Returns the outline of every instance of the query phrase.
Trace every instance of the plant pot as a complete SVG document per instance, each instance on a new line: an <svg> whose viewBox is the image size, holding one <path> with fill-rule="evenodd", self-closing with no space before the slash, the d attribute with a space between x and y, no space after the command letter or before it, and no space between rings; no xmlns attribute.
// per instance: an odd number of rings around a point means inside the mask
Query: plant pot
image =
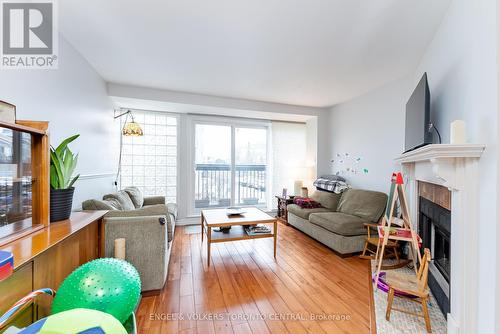
<svg viewBox="0 0 500 334"><path fill-rule="evenodd" d="M50 222L54 222L64 220L69 218L71 213L74 192L75 188L73 187L66 189L50 189Z"/></svg>

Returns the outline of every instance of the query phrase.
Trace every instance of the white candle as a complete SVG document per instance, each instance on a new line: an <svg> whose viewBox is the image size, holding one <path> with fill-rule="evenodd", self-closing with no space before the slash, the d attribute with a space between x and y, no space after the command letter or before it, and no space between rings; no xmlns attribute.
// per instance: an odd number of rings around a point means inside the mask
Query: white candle
<svg viewBox="0 0 500 334"><path fill-rule="evenodd" d="M453 144L464 144L466 141L465 129L466 123L462 120L456 120L451 123L450 132L450 143Z"/></svg>

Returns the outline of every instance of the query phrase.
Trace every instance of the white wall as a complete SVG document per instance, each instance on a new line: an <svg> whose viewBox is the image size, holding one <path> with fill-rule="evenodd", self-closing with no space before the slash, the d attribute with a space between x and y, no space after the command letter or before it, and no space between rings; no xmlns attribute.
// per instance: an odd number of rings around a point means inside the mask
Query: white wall
<svg viewBox="0 0 500 334"><path fill-rule="evenodd" d="M467 123L468 142L488 145L480 161L480 172L484 181L480 185L480 215L476 222L471 222L471 228L479 228L478 286L468 288L477 290L478 299L477 320L477 333L495 333L495 327L495 313L499 302L495 300L495 289L499 289L499 283L496 277L496 265L498 261L494 246L499 243L496 239L498 195L497 190L497 146L498 132L497 65L496 5L495 0L454 0L451 5L443 21L420 63L414 78L415 83L426 70L428 76L432 99L432 109L435 116L434 121L442 133L444 142L449 142L449 123L455 119L464 119Z"/></svg>
<svg viewBox="0 0 500 334"><path fill-rule="evenodd" d="M51 144L56 145L63 139L75 133L81 133L81 137L70 146L74 151L79 153L79 163L76 172L85 176L75 184L74 208L80 207L82 200L94 197L99 198L105 193L113 190L113 174L116 168L118 147L118 130L114 127L112 106L107 94L105 83L81 55L77 53L73 47L61 37L59 48L59 69L53 70L5 70L0 73L0 99L17 105L17 119L45 120L49 121L50 137Z"/></svg>
<svg viewBox="0 0 500 334"><path fill-rule="evenodd" d="M498 133L500 133L500 43L497 42L497 111L497 142L498 140ZM496 314L495 319L500 319L500 305L497 303L500 299L500 287L498 282L500 278L500 256L496 256L496 282L495 292L497 304L496 303L495 308ZM500 6L497 5L496 11L497 31L497 39L500 35ZM496 193L499 197L500 189L500 177L497 176L500 175L500 164L497 160L497 171L496 173L497 177L497 189ZM500 239L500 228L496 228L496 254L500 254L500 242L498 242ZM495 332L500 334L500 321L496 320L495 323ZM496 213L496 217L497 223L500 219L500 207L497 205ZM500 155L500 147L498 144L496 147L496 153L497 159Z"/></svg>
<svg viewBox="0 0 500 334"><path fill-rule="evenodd" d="M335 106L331 110L330 120L331 132L331 151L330 155L335 161L332 165L332 172L344 170L346 166L352 166L359 171L363 168L368 169L368 173L348 173L342 174L354 188L358 188L388 192L391 173L401 168L393 162L395 157L402 153L404 145L405 104L410 91L411 78L407 77L383 86L351 101ZM340 158L336 158L337 153L344 155L348 152L352 159L343 157L344 163L339 163ZM358 163L351 163L354 157L360 157L363 159Z"/></svg>

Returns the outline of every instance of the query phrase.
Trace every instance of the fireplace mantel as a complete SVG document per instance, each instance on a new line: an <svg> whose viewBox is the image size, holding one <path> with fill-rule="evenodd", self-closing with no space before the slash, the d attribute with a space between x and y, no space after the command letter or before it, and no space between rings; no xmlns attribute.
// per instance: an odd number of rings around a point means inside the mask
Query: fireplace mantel
<svg viewBox="0 0 500 334"><path fill-rule="evenodd" d="M478 233L476 228L471 228L471 223L476 221L479 214L478 194L479 190L479 160L485 148L485 145L475 144L456 145L452 144L432 144L403 154L395 158L395 162L400 163L402 167L412 222L416 227L418 220L417 214L419 201L418 194L418 182L422 181L447 187L451 192L451 247L450 302L450 312L447 317L448 326L448 333L475 333L477 328L477 318L475 313L468 310L477 310L477 296L475 292L478 281L477 273L478 253Z"/></svg>
<svg viewBox="0 0 500 334"><path fill-rule="evenodd" d="M431 144L403 154L394 160L400 163L408 163L429 160L436 159L459 158L479 158L482 154L485 148L485 145L475 144L463 144L459 145L453 144Z"/></svg>
<svg viewBox="0 0 500 334"><path fill-rule="evenodd" d="M404 165L418 165L420 170L413 171L418 175L421 175L423 181L439 184L447 187L452 191L464 188L464 179L460 172L457 168L468 161L473 161L479 159L485 149L485 145L475 144L464 144L460 145L448 144L431 144L403 154L394 160ZM431 165L425 166L426 163Z"/></svg>

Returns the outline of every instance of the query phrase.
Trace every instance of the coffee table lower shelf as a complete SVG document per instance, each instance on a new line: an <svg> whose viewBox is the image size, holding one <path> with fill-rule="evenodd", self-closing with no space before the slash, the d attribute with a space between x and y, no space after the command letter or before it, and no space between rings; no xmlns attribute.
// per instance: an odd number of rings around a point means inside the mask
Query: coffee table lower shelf
<svg viewBox="0 0 500 334"><path fill-rule="evenodd" d="M264 233L253 235L248 235L245 230L243 226L232 226L228 233L216 232L211 235L211 243L224 242L235 241L248 239L269 238L275 235L272 233ZM205 232L206 234L206 227Z"/></svg>

